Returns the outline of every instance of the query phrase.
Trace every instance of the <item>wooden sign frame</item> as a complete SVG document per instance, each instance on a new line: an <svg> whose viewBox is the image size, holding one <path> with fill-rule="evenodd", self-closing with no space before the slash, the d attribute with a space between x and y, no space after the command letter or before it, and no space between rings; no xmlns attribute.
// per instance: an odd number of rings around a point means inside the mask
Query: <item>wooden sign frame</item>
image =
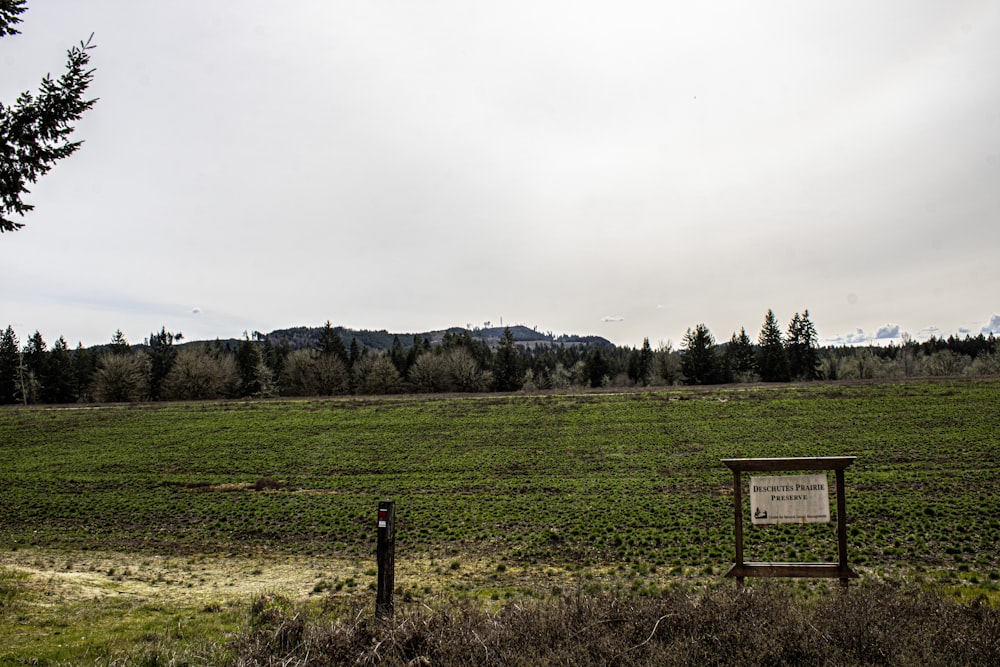
<svg viewBox="0 0 1000 667"><path fill-rule="evenodd" d="M744 586L745 577L839 578L842 585L847 586L849 579L859 577L848 565L847 548L846 507L844 470L854 462L856 457L844 457L751 458L747 459L722 459L723 463L733 471L733 475L736 557L734 564L724 576L736 578L738 587ZM744 561L743 537L742 472L821 471L834 470L836 478L836 503L838 546L838 563L774 563L748 562Z"/></svg>

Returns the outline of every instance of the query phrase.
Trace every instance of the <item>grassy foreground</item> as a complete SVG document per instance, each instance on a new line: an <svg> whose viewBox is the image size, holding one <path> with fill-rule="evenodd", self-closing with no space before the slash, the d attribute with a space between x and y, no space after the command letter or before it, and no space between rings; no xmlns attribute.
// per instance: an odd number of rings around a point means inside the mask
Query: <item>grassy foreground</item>
<svg viewBox="0 0 1000 667"><path fill-rule="evenodd" d="M733 457L854 455L859 459L847 472L850 560L870 580L886 579L946 593L997 601L1000 588L1000 380L663 390L636 393L343 399L0 410L0 646L15 646L0 661L106 655L143 641L163 641L166 626L184 646L245 631L248 598L270 588L285 591L294 599L366 601L373 581L374 510L381 497L397 502L397 583L400 600L417 605L458 597L544 605L573 593L591 599L658 599L693 581L711 588L733 559L731 475L718 459ZM834 526L747 527L748 556L755 560L799 561L836 560ZM298 563L294 576L276 575Z"/></svg>
<svg viewBox="0 0 1000 667"><path fill-rule="evenodd" d="M622 594L586 595L579 591L540 599L523 598L492 609L469 599L436 598L427 603L403 603L391 620L375 620L370 604L328 593L313 600L294 600L280 594L262 593L233 606L207 605L201 608L150 602L98 601L36 605L11 587L0 573L0 616L5 622L32 619L6 635L0 665L196 665L208 667L378 665L408 666L510 665L685 665L854 665L993 666L1000 651L1000 609L980 598L966 604L913 586L865 581L847 590L808 595L783 582L762 582L740 593L731 586L713 585L702 589L682 582L653 597ZM52 633L47 639L40 632L47 623Z"/></svg>

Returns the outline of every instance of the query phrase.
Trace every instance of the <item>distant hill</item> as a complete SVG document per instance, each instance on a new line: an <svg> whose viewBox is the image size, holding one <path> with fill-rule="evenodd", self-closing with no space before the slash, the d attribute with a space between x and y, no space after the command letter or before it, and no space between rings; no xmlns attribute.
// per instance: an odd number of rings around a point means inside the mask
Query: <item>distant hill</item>
<svg viewBox="0 0 1000 667"><path fill-rule="evenodd" d="M346 346L350 346L352 340L356 340L361 347L377 350L389 350L397 336L404 349L412 346L414 340L429 340L432 345L441 344L446 334L459 335L468 334L472 339L486 344L493 348L497 347L504 334L504 327L479 328L468 329L460 327L417 333L391 333L386 330L355 330L337 326L333 329L342 337ZM556 336L551 333L542 333L527 327L518 325L509 327L517 345L528 348L543 346L585 346L614 347L613 343L599 336L560 335ZM272 331L266 335L274 345L287 344L290 349L316 348L324 327L294 327Z"/></svg>

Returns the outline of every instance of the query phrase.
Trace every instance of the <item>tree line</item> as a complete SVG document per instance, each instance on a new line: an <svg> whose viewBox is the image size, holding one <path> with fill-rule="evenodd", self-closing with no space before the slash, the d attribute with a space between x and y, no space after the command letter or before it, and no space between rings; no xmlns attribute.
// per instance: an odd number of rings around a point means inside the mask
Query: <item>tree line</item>
<svg viewBox="0 0 1000 667"><path fill-rule="evenodd" d="M817 331L807 310L795 314L783 332L774 313L768 309L755 342L742 328L725 342L718 344L704 323L688 329L683 339L675 374L663 374L670 383L703 384L829 380L901 379L911 377L1000 375L1000 346L993 334L942 338L933 337L918 343L905 334L901 343L882 346L819 346Z"/></svg>
<svg viewBox="0 0 1000 667"><path fill-rule="evenodd" d="M893 378L944 375L1000 375L1000 351L994 336L934 338L920 343L906 339L899 345L880 347L821 347L808 310L795 314L783 330L773 310L768 310L755 340L742 328L720 344L704 323L687 330L677 351L669 342L653 350L647 337L639 348L592 343L519 346L508 326L495 347L467 331L447 332L439 344L417 334L405 343L396 335L387 350L365 347L353 336L349 342L327 322L313 346L293 350L287 341L256 332L233 341L183 343L183 334L162 328L134 346L118 329L105 346L70 349L62 336L49 346L37 330L22 346L10 325L0 335L0 404L161 401L258 397L449 392L505 392L608 387Z"/></svg>

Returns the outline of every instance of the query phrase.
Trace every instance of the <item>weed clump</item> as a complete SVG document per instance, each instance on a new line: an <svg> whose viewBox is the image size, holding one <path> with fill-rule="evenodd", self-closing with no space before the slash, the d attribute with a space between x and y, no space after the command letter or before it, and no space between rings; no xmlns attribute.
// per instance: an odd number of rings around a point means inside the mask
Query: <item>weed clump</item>
<svg viewBox="0 0 1000 667"><path fill-rule="evenodd" d="M269 476L262 476L253 484L252 488L256 491L279 490L285 486L281 481Z"/></svg>
<svg viewBox="0 0 1000 667"><path fill-rule="evenodd" d="M288 598L282 595L264 594L255 598L251 604L248 628L242 639L244 643L258 651L262 648L279 653L295 653L302 644L306 629L306 622L301 612L297 610Z"/></svg>

